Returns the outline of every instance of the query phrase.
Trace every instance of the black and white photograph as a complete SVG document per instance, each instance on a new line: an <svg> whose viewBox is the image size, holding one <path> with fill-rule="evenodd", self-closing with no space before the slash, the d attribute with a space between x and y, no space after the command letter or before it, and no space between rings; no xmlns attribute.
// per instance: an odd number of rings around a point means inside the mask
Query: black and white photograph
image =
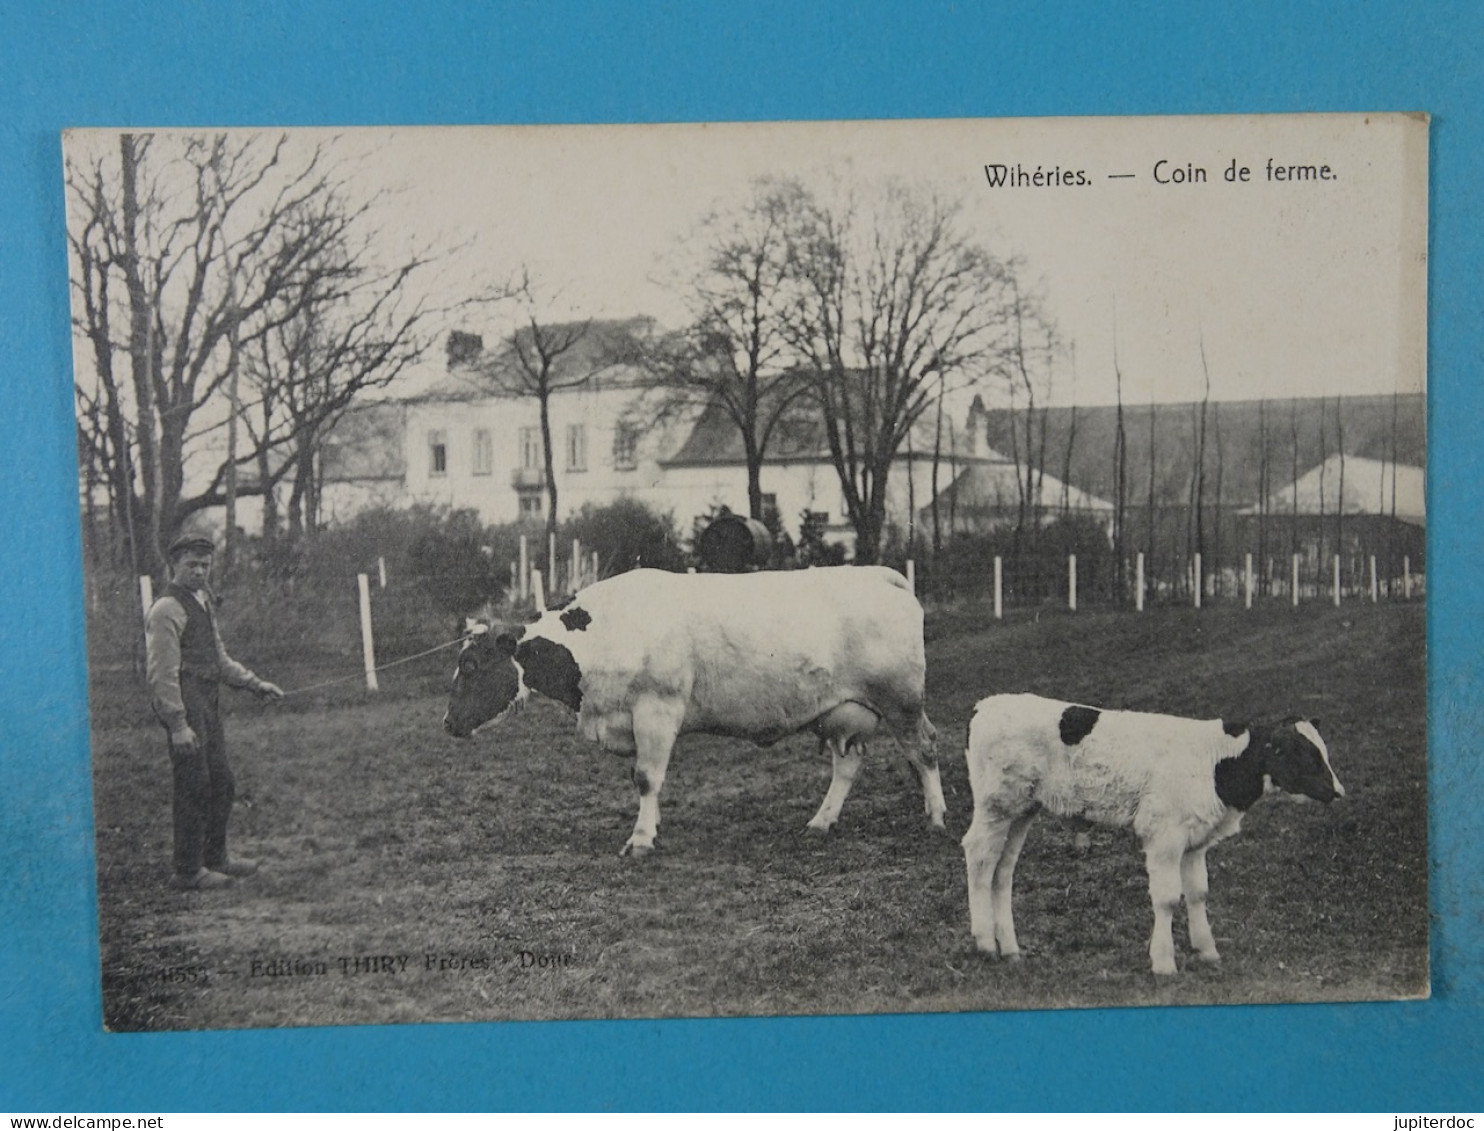
<svg viewBox="0 0 1484 1131"><path fill-rule="evenodd" d="M1428 128L1425 114L1301 115L433 128L70 130L63 139L104 1027L111 1033L434 1022L907 1013L1396 1000L1428 997L1426 399Z"/></svg>

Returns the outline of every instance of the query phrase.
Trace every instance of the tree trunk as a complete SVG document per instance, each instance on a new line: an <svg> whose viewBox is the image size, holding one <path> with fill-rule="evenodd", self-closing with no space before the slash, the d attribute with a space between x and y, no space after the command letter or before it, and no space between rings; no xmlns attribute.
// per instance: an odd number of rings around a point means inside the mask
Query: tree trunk
<svg viewBox="0 0 1484 1131"><path fill-rule="evenodd" d="M163 461L169 458L157 447L153 362L153 312L143 277L138 246L138 226L140 215L137 180L140 154L133 134L122 134L120 140L122 183L122 263L130 311L129 351L136 402L135 439L139 447L143 494L138 516L144 528L135 532L140 537L141 565L148 565L150 574L160 573L163 562L162 543L162 520L170 517L160 515L160 472Z"/></svg>
<svg viewBox="0 0 1484 1131"><path fill-rule="evenodd" d="M546 524L546 545L549 550L557 528L558 493L554 470L554 456L549 411L550 389L544 386L538 396L540 409L540 422L542 431L544 462L548 502L548 512ZM547 577L549 585L551 573L555 563L547 562Z"/></svg>

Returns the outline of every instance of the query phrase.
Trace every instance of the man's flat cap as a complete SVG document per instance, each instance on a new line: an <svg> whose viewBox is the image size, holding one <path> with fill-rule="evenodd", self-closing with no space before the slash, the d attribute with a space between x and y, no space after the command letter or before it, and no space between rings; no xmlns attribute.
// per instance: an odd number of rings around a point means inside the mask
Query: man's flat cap
<svg viewBox="0 0 1484 1131"><path fill-rule="evenodd" d="M173 539L168 548L168 555L172 558L187 551L196 551L214 553L216 547L214 541L208 536L198 533L184 533Z"/></svg>

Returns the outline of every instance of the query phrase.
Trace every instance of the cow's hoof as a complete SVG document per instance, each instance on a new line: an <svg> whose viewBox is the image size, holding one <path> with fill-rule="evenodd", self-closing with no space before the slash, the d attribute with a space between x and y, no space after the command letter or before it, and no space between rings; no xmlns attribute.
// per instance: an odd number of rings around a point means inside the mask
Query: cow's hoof
<svg viewBox="0 0 1484 1131"><path fill-rule="evenodd" d="M1001 954L1002 959L1009 963L1016 964L1023 962L1023 955L1019 950L1012 952Z"/></svg>
<svg viewBox="0 0 1484 1131"><path fill-rule="evenodd" d="M810 821L805 828L805 834L809 836L822 838L828 837L832 830L832 825Z"/></svg>
<svg viewBox="0 0 1484 1131"><path fill-rule="evenodd" d="M1177 977L1178 970L1172 965L1167 968L1157 967L1153 968L1152 973L1158 979L1165 979Z"/></svg>
<svg viewBox="0 0 1484 1131"><path fill-rule="evenodd" d="M1197 952L1194 956L1195 961L1207 966L1216 967L1220 965L1221 961L1220 955L1213 951L1208 953Z"/></svg>
<svg viewBox="0 0 1484 1131"><path fill-rule="evenodd" d="M620 851L619 856L629 856L637 859L642 858L650 854L654 848L653 842L643 843L630 839Z"/></svg>
<svg viewBox="0 0 1484 1131"><path fill-rule="evenodd" d="M929 818L928 827L930 833L943 835L947 835L947 829L942 815Z"/></svg>

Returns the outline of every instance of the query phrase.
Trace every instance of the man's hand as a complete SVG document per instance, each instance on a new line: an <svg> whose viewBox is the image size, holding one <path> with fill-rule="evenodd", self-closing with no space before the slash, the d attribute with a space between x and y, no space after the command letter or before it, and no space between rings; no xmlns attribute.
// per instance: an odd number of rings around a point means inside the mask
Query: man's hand
<svg viewBox="0 0 1484 1131"><path fill-rule="evenodd" d="M253 690L260 700L277 702L282 700L285 696L285 692L277 685L269 681L259 679Z"/></svg>
<svg viewBox="0 0 1484 1131"><path fill-rule="evenodd" d="M194 752L197 747L197 737L193 729L188 725L170 733L170 742L172 747L187 752Z"/></svg>

